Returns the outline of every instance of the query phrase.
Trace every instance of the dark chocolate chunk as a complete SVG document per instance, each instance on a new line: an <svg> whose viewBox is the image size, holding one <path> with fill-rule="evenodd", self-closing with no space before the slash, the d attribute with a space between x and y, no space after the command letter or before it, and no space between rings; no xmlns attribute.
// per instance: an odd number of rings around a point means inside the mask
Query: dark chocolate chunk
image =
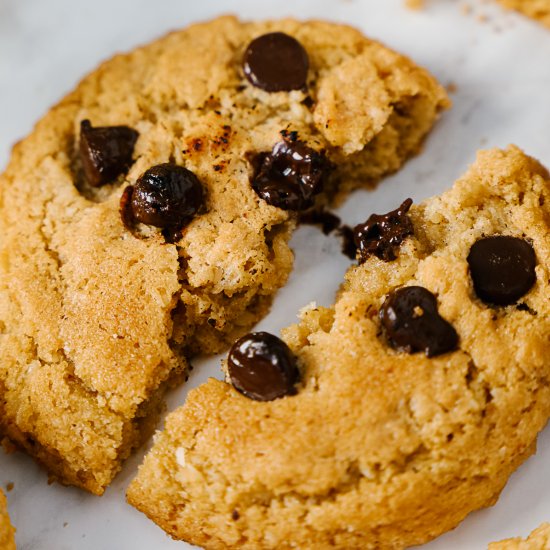
<svg viewBox="0 0 550 550"><path fill-rule="evenodd" d="M243 64L244 73L249 81L255 86L270 92L287 91L304 88L306 84L309 62L307 53L301 44L294 38L282 32L273 32L261 36L253 40L249 45L244 55Z"/></svg>
<svg viewBox="0 0 550 550"><path fill-rule="evenodd" d="M136 223L142 223L162 228L168 241L173 242L179 238L179 232L204 206L204 189L197 177L190 171L183 167L170 163L165 163L153 167L148 170L140 177L135 185L126 188L121 198L121 216L126 226L130 227Z"/></svg>
<svg viewBox="0 0 550 550"><path fill-rule="evenodd" d="M268 177L254 180L253 187L259 196L269 204L285 210L297 211L305 208L304 203L304 198L299 185L287 180L283 177L278 178L273 173ZM307 204L311 205L310 200Z"/></svg>
<svg viewBox="0 0 550 550"><path fill-rule="evenodd" d="M299 377L295 358L285 342L273 335L265 332L258 332L248 334L235 342L228 355L228 372L233 385L239 392L252 399L260 401L270 401L294 393L294 387Z"/></svg>
<svg viewBox="0 0 550 550"><path fill-rule="evenodd" d="M467 259L476 294L484 302L497 305L509 305L514 303L529 291L536 281L535 265L537 261L533 247L524 239L499 235L480 239L472 245Z"/></svg>
<svg viewBox="0 0 550 550"><path fill-rule="evenodd" d="M120 175L126 172L132 164L132 157L135 144L139 136L138 132L126 126L99 127L93 128L89 120L83 120L81 124L80 137L80 155L83 168L86 179L91 186L98 187L114 181Z"/></svg>
<svg viewBox="0 0 550 550"><path fill-rule="evenodd" d="M287 210L298 211L306 209L312 206L314 196L321 192L326 175L330 169L330 165L323 153L318 152L296 138L296 134L293 132L289 134L283 134L283 140L275 145L271 153L261 153L255 161L257 167L252 182L252 186L256 193L269 204Z"/></svg>
<svg viewBox="0 0 550 550"><path fill-rule="evenodd" d="M390 345L395 349L409 353L424 351L428 357L436 356L456 349L458 342L458 336L453 326L439 315L437 307L437 299L431 292L421 286L412 286L399 289L391 293L386 299L379 313L383 330Z"/></svg>
<svg viewBox="0 0 550 550"><path fill-rule="evenodd" d="M413 234L413 225L407 213L412 205L412 199L407 199L395 210L382 215L372 214L364 224L357 225L354 229L354 240L359 253L359 263L365 262L371 255L375 255L380 259L386 261L392 261L396 259L396 250L406 237Z"/></svg>

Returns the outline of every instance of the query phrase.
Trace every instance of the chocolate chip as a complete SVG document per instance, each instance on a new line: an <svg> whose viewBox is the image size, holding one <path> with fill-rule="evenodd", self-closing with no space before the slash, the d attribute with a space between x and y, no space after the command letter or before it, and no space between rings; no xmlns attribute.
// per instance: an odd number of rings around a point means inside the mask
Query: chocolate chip
<svg viewBox="0 0 550 550"><path fill-rule="evenodd" d="M484 302L497 305L509 305L514 303L529 291L536 281L536 257L533 247L523 239L503 235L483 238L473 244L467 259L476 294Z"/></svg>
<svg viewBox="0 0 550 550"><path fill-rule="evenodd" d="M261 153L256 160L257 169L252 181L252 186L256 193L269 204L287 210L298 211L306 209L313 205L313 197L321 192L325 178L330 166L324 154L318 152L296 138L296 133L283 133L283 141L276 143L271 153Z"/></svg>
<svg viewBox="0 0 550 550"><path fill-rule="evenodd" d="M359 263L365 262L371 255L375 255L380 259L386 261L392 261L396 259L396 250L406 237L413 234L413 225L407 213L412 205L412 199L407 199L395 210L382 215L372 214L364 224L357 225L354 229L354 241L357 247L359 254Z"/></svg>
<svg viewBox="0 0 550 550"><path fill-rule="evenodd" d="M309 62L307 53L301 44L294 38L282 32L273 32L261 36L253 40L249 45L244 55L243 64L244 73L249 81L255 86L270 92L287 91L304 88L306 84Z"/></svg>
<svg viewBox="0 0 550 550"><path fill-rule="evenodd" d="M436 356L456 349L458 342L458 336L453 326L438 314L436 297L428 290L419 286L411 286L399 289L391 293L386 299L379 313L383 330L390 345L395 349L409 353L424 351L428 357Z"/></svg>
<svg viewBox="0 0 550 550"><path fill-rule="evenodd" d="M146 171L138 180L135 186L129 186L123 193L120 206L122 219L126 226L130 227L136 223L143 223L165 229L165 235L170 242L178 239L179 231L204 207L204 190L202 185L195 175L185 168L172 163L165 163L153 167Z"/></svg>
<svg viewBox="0 0 550 550"><path fill-rule="evenodd" d="M239 392L252 399L259 401L270 401L294 393L294 387L299 377L296 361L287 345L280 338L265 332L256 332L245 336L235 342L228 355L228 372L233 385Z"/></svg>
<svg viewBox="0 0 550 550"><path fill-rule="evenodd" d="M135 144L139 136L138 132L126 126L97 127L93 128L89 120L83 120L81 124L80 137L80 156L85 176L89 184L94 187L99 187L115 180L120 175L126 172L132 163L132 157Z"/></svg>

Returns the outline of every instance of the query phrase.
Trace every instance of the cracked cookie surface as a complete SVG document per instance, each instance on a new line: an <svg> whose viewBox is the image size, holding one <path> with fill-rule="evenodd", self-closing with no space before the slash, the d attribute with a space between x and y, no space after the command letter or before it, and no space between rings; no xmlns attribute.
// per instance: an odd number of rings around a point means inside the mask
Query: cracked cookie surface
<svg viewBox="0 0 550 550"><path fill-rule="evenodd" d="M406 59L348 27L319 22L302 23L291 20L245 24L232 17L223 17L170 35L103 64L40 121L32 134L14 148L11 161L0 181L0 432L42 462L56 479L101 494L124 460L153 427L165 387L184 378L189 354L218 352L265 314L276 291L286 282L294 258L288 244L297 214L266 204L251 187L252 156L271 151L285 130L325 156L334 167L317 202L333 202L354 187L373 184L419 150L423 138L448 102L444 91L429 74ZM205 210L188 221L175 243L167 243L157 227L144 226L133 232L122 223L119 208L121 197L151 166L173 163L192 171L205 188ZM242 72L242 56L251 39L270 31L283 31L299 40L309 55L307 89L270 93L251 85ZM114 183L105 183L94 158L80 160L79 150L94 156L103 143L119 149L105 154ZM79 144L79 132L83 131L88 142Z"/></svg>
<svg viewBox="0 0 550 550"><path fill-rule="evenodd" d="M128 500L174 537L207 548L395 549L421 544L456 526L471 511L494 504L511 473L534 452L536 437L550 416L550 270L550 176L541 165L515 148L482 152L469 170L448 192L411 207L409 214L414 234L404 239L391 262L373 256L349 270L333 308L305 307L299 323L283 331L283 337L297 359L302 381L295 394L267 402L251 401L228 383L213 379L190 392L186 405L170 414L128 492ZM471 247L478 240L496 233L527 240L537 256L535 284L513 305L495 307L477 298L466 261ZM413 286L426 288L436 297L439 314L457 331L458 347L434 357L390 348L380 325L379 312L388 294L399 288Z"/></svg>
<svg viewBox="0 0 550 550"><path fill-rule="evenodd" d="M8 514L6 497L0 489L0 548L3 550L15 550L14 535L15 531L10 522Z"/></svg>

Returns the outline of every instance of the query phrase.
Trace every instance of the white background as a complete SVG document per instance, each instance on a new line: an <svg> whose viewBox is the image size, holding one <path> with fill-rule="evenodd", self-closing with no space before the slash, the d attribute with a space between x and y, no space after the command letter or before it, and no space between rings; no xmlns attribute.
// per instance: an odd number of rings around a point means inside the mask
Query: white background
<svg viewBox="0 0 550 550"><path fill-rule="evenodd" d="M514 142L550 166L550 32L530 21L481 0L469 0L472 10L467 14L462 1L428 0L427 8L417 13L404 8L402 0L201 0L0 0L0 170L6 166L12 144L29 132L38 118L102 60L190 23L224 13L236 13L244 18L315 17L351 23L429 68L446 85L455 84L454 107L443 118L427 142L422 155L408 163L400 173L384 182L375 192L359 192L338 211L347 223L358 223L374 212L386 212L411 195L416 201L447 189L473 159L476 149ZM15 484L8 496L12 519L17 528L17 542L19 550L155 550L191 548L168 538L159 528L125 503L124 492L143 455L143 449L129 463L101 499L57 484L48 486L45 473L23 454L0 455L0 485ZM473 514L452 532L425 546L426 550L482 550L489 541L527 533L544 520L550 520L550 430L540 436L538 453L513 475L496 506ZM339 252L338 243L311 227L302 227L291 241L297 255L296 268L287 287L278 295L271 313L259 326L274 333L294 320L298 309L311 301L329 305L349 263ZM219 376L219 358L197 361L189 384L168 396L169 411L184 402L187 390L211 376Z"/></svg>

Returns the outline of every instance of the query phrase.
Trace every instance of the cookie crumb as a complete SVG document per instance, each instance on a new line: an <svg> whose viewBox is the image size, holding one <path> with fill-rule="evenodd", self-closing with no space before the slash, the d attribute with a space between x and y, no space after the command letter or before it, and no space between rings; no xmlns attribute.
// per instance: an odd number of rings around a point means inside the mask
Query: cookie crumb
<svg viewBox="0 0 550 550"><path fill-rule="evenodd" d="M545 523L530 533L530 534L525 540L520 537L514 538L492 543L489 544L488 550L510 550L547 548L547 543L550 539L550 523Z"/></svg>
<svg viewBox="0 0 550 550"><path fill-rule="evenodd" d="M405 0L405 6L409 9L419 11L417 10L422 10L426 7L426 3L425 0Z"/></svg>
<svg viewBox="0 0 550 550"><path fill-rule="evenodd" d="M14 483L12 482L8 482L6 485L6 490L7 492L11 492L14 488Z"/></svg>
<svg viewBox="0 0 550 550"><path fill-rule="evenodd" d="M453 94L457 92L458 88L458 87L456 83L451 81L447 84L446 89L448 93Z"/></svg>

